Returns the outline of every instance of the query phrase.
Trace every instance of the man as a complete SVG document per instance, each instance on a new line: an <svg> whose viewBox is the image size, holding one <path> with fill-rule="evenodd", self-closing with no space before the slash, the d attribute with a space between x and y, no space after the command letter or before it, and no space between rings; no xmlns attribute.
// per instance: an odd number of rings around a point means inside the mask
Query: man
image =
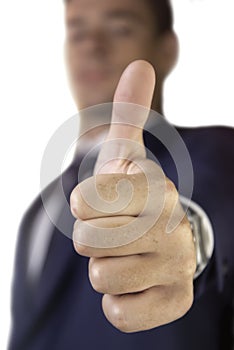
<svg viewBox="0 0 234 350"><path fill-rule="evenodd" d="M63 211L58 202L57 217L67 224L67 232L73 232L74 246L48 219L39 195L26 213L20 227L15 269L13 304L13 325L9 349L93 349L183 349L232 349L232 303L234 288L233 278L234 264L232 249L234 242L232 231L232 222L234 198L234 186L232 182L234 154L233 139L233 129L222 127L189 129L177 128L189 151L194 169L194 188L191 207L201 221L191 220L191 224L198 222L200 226L197 231L200 235L196 240L203 239L204 218L209 221L215 241L215 249L204 270L194 275L199 266L198 255L196 264L195 253L207 248L200 243L195 249L192 230L186 215L170 235L166 235L166 225L178 198L176 173L171 160L162 145L134 126L122 127L114 112L111 126L91 129L94 122L92 118L84 119L85 113L80 113L80 128L81 142L78 146L72 165L62 174L64 190L74 217L63 216ZM162 93L163 81L175 64L177 56L177 40L173 31L170 8L166 1L120 0L116 1L70 0L65 5L67 35L66 53L69 76L73 95L79 110L98 104L112 101L138 104L162 113ZM161 173L160 167L151 163L140 150L146 144L158 157L166 175L165 206L157 222L135 241L115 247L96 247L82 244L81 236L86 237L89 223L110 229L131 223L134 217L138 217L145 202L146 180L139 168L139 163L144 166L149 177L153 173L155 181ZM129 206L115 215L90 208L82 195L87 194L94 181L93 175L77 184L77 171L84 155L97 143L104 140L109 142L122 138L121 154L103 145L96 162L97 183L103 196L113 194L113 189L119 180L128 178L132 181L136 194ZM162 182L153 181L148 188L155 196L155 207L160 201L156 195ZM41 244L40 236L44 233L50 239L35 259ZM44 192L53 200L57 179ZM136 151L127 146L128 141L137 144L136 159L130 156ZM150 205L148 219L152 218L154 208ZM155 79L153 68L155 68L157 85L154 91ZM181 206L177 205L177 214L182 213ZM121 161L115 160L122 155L125 160ZM139 161L134 167L131 159Z"/></svg>

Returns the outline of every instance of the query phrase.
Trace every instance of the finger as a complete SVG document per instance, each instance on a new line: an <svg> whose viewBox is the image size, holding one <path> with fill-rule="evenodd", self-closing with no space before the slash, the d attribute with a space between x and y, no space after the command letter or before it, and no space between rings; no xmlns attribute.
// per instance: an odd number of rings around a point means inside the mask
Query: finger
<svg viewBox="0 0 234 350"><path fill-rule="evenodd" d="M157 286L135 294L126 294L119 296L106 294L103 296L102 303L103 310L106 317L112 325L124 332L133 332L151 329L169 323L178 319L185 315L191 307L193 300L193 288L190 281L185 284L183 288L179 285L170 286Z"/></svg>
<svg viewBox="0 0 234 350"><path fill-rule="evenodd" d="M171 261L166 261L161 258L160 254L142 254L136 255L118 257L104 258L90 258L89 263L89 279L94 289L100 293L115 295L130 293L140 292L157 285L169 285L176 282L178 279L178 274L176 270L176 265L172 272Z"/></svg>
<svg viewBox="0 0 234 350"><path fill-rule="evenodd" d="M102 217L106 217L116 215L121 215L136 216L140 214L144 207L148 195L147 184L147 179L143 173L139 173L134 175L120 174L103 174L92 177L85 180L73 189L70 198L70 204L72 213L76 217L84 220Z"/></svg>
<svg viewBox="0 0 234 350"><path fill-rule="evenodd" d="M137 238L125 244L121 244L114 246L103 247L90 245L82 242L82 230L84 235L87 235L87 230L86 221L78 220L75 223L73 233L73 241L75 249L80 255L97 258L108 257L115 257L128 256L142 254L149 255L153 253L159 254L165 262L172 262L172 259L175 258L175 264L181 268L180 275L184 278L182 271L188 271L188 275L193 274L196 267L190 260L191 256L195 255L193 237L187 220L185 216L181 223L172 234L166 234L166 227L167 223L162 224L161 222L156 223L153 227L149 229L142 235L138 236L139 223L133 227L137 231L132 233ZM99 226L103 231L107 230L107 236L111 235L111 230L119 227L121 230L117 234L123 235L122 234L122 228L128 227L129 231L132 222L136 218L125 216L118 216L114 217L94 219L87 222L91 222L96 232ZM187 248L187 252L183 251L173 256L172 252L177 252L186 243ZM149 220L147 216L145 220Z"/></svg>
<svg viewBox="0 0 234 350"><path fill-rule="evenodd" d="M99 258L102 257L109 257L128 256L137 254L150 253L154 253L156 248L154 247L158 245L159 238L155 237L153 241L152 234L150 231L143 235L139 238L127 244L121 245L115 247L101 248L83 244L79 242L83 242L80 236L82 237L82 231L84 231L83 235L87 235L87 229L86 222L77 220L75 223L73 233L73 241L75 250L82 256ZM110 228L125 227L131 223L135 218L128 216L118 216L102 219L94 219L89 221L93 226L96 232L97 228L100 227L104 230ZM109 232L106 233L109 234Z"/></svg>
<svg viewBox="0 0 234 350"><path fill-rule="evenodd" d="M101 174L88 178L76 186L73 190L70 196L70 203L71 211L74 217L86 220L102 217L120 215L137 216L142 213L151 212L156 218L157 212L157 207L163 209L168 196L169 200L175 191L170 184L171 181L167 179L161 167L150 160L144 160L150 170L146 173L141 172L134 174L112 173L114 174Z"/></svg>

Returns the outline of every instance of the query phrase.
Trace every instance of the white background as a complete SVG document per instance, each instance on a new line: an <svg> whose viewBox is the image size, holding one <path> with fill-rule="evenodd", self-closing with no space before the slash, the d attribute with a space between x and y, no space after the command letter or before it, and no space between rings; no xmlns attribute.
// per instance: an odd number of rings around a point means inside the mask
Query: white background
<svg viewBox="0 0 234 350"><path fill-rule="evenodd" d="M0 307L1 313L0 349L5 349L10 322L10 293L15 244L19 222L23 213L39 190L40 161L47 142L55 129L68 118L76 113L76 108L68 89L63 61L63 44L64 36L62 0L43 0L37 1L27 0L2 1L0 7L0 81L1 97L0 101L1 129L1 238L1 289ZM167 80L165 88L165 113L168 120L178 125L194 126L205 125L234 125L233 89L234 73L233 64L234 60L233 39L234 26L233 21L234 5L232 0L174 0L175 28L180 39L180 58L177 67Z"/></svg>

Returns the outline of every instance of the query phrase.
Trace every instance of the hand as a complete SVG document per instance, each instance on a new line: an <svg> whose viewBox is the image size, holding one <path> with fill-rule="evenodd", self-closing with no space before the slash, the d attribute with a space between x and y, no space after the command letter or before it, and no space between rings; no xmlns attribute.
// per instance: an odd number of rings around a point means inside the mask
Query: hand
<svg viewBox="0 0 234 350"><path fill-rule="evenodd" d="M193 302L193 278L196 267L195 249L190 225L178 199L178 193L173 183L164 174L161 168L154 162L145 157L142 128L147 118L146 112L141 115L128 115L128 122L134 125L122 125L124 118L122 111L115 110L114 106L112 121L107 138L99 154L95 169L95 175L79 184L72 192L70 201L72 214L77 218L74 227L73 237L75 250L80 254L89 257L89 279L94 289L98 292L103 293L102 306L105 316L113 326L124 332L133 332L151 329L171 322L183 316L190 308ZM150 108L155 84L155 74L151 65L144 61L135 61L128 66L121 78L114 97L114 102L129 102ZM128 205L121 205L116 211L108 210L107 202L111 206L116 196L116 185L123 180L121 195L128 197L126 182L131 183L134 191ZM86 237L94 237L97 231L105 238L99 246L84 244ZM174 222L179 218L178 224L174 226L171 233L167 233L168 221ZM93 191L95 185L104 203L102 208ZM112 237L121 243L110 246ZM117 140L116 147L108 147L108 143ZM108 231L111 238L106 246L104 241L109 240ZM123 243L126 237L128 244ZM133 240L134 234L137 239Z"/></svg>

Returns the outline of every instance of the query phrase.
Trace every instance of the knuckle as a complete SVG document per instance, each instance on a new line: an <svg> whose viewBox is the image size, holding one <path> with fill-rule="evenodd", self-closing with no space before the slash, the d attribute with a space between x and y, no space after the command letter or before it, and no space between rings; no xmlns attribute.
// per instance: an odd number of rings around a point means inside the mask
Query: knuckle
<svg viewBox="0 0 234 350"><path fill-rule="evenodd" d="M121 298L117 298L113 295L105 294L102 299L102 305L103 311L105 315L108 320L114 327L123 332L129 332L131 324L127 321L126 316L126 309L124 306L123 300Z"/></svg>
<svg viewBox="0 0 234 350"><path fill-rule="evenodd" d="M184 258L182 262L183 263L185 276L186 277L189 279L193 279L194 274L196 270L197 265L196 254L196 249L193 241L191 240L187 242L186 247L186 253L184 254ZM192 234L191 235L192 237Z"/></svg>
<svg viewBox="0 0 234 350"><path fill-rule="evenodd" d="M112 316L112 322L114 326L118 329L123 332L127 332L129 329L128 325L126 321L125 314L123 308L121 308L120 305L117 304L113 305Z"/></svg>
<svg viewBox="0 0 234 350"><path fill-rule="evenodd" d="M189 278L187 279L192 278L192 280L196 270L196 260L195 256L192 260L192 258L188 259L188 261L186 263L186 276Z"/></svg>
<svg viewBox="0 0 234 350"><path fill-rule="evenodd" d="M188 285L184 286L178 285L174 291L174 293L173 297L171 301L168 305L169 308L170 306L171 314L170 318L174 321L179 319L185 316L190 310L193 304L194 299L193 292L193 288L190 283L189 288Z"/></svg>
<svg viewBox="0 0 234 350"><path fill-rule="evenodd" d="M178 271L179 279L182 280L189 281L187 280L192 280L196 269L196 260L192 258L194 257L189 255L185 256L182 256L180 259Z"/></svg>
<svg viewBox="0 0 234 350"><path fill-rule="evenodd" d="M81 188L79 183L73 190L70 196L70 206L72 215L76 218L83 219L81 220L85 220L88 218L87 213L87 207L88 207L86 202L84 199L82 194L84 190L81 191Z"/></svg>
<svg viewBox="0 0 234 350"><path fill-rule="evenodd" d="M184 214L181 220L180 225L181 230L183 233L184 234L192 233L191 230L190 224L188 219L185 213L182 214Z"/></svg>
<svg viewBox="0 0 234 350"><path fill-rule="evenodd" d="M95 258L90 258L89 265L89 276L90 282L94 290L95 290L100 293L104 293L107 292L107 288L108 289L105 282L106 280L104 277L105 273L104 275L103 267L99 264Z"/></svg>
<svg viewBox="0 0 234 350"><path fill-rule="evenodd" d="M193 289L191 286L190 288L186 288L184 294L181 304L181 317L185 315L191 308L193 304L194 298L193 293Z"/></svg>
<svg viewBox="0 0 234 350"><path fill-rule="evenodd" d="M178 193L175 185L172 180L171 181L168 177L166 180L166 189L167 193L175 195Z"/></svg>
<svg viewBox="0 0 234 350"><path fill-rule="evenodd" d="M166 199L167 207L171 213L172 210L173 212L174 215L180 213L180 209L179 194L175 185L171 180L167 178L166 181Z"/></svg>
<svg viewBox="0 0 234 350"><path fill-rule="evenodd" d="M190 229L186 223L182 223L179 230L180 236L177 240L177 244L176 249L177 253L174 257L174 265L178 274L179 279L188 280L192 280L195 272L197 263L196 262L196 253L194 243L191 238L189 234L190 233ZM191 235L192 237L192 232Z"/></svg>
<svg viewBox="0 0 234 350"><path fill-rule="evenodd" d="M77 253L83 256L87 256L88 258L89 254L89 251L87 246L77 243L74 239L73 241L73 244L75 249Z"/></svg>
<svg viewBox="0 0 234 350"><path fill-rule="evenodd" d="M78 217L78 213L77 200L77 187L75 187L70 195L70 206L72 215L76 218Z"/></svg>

